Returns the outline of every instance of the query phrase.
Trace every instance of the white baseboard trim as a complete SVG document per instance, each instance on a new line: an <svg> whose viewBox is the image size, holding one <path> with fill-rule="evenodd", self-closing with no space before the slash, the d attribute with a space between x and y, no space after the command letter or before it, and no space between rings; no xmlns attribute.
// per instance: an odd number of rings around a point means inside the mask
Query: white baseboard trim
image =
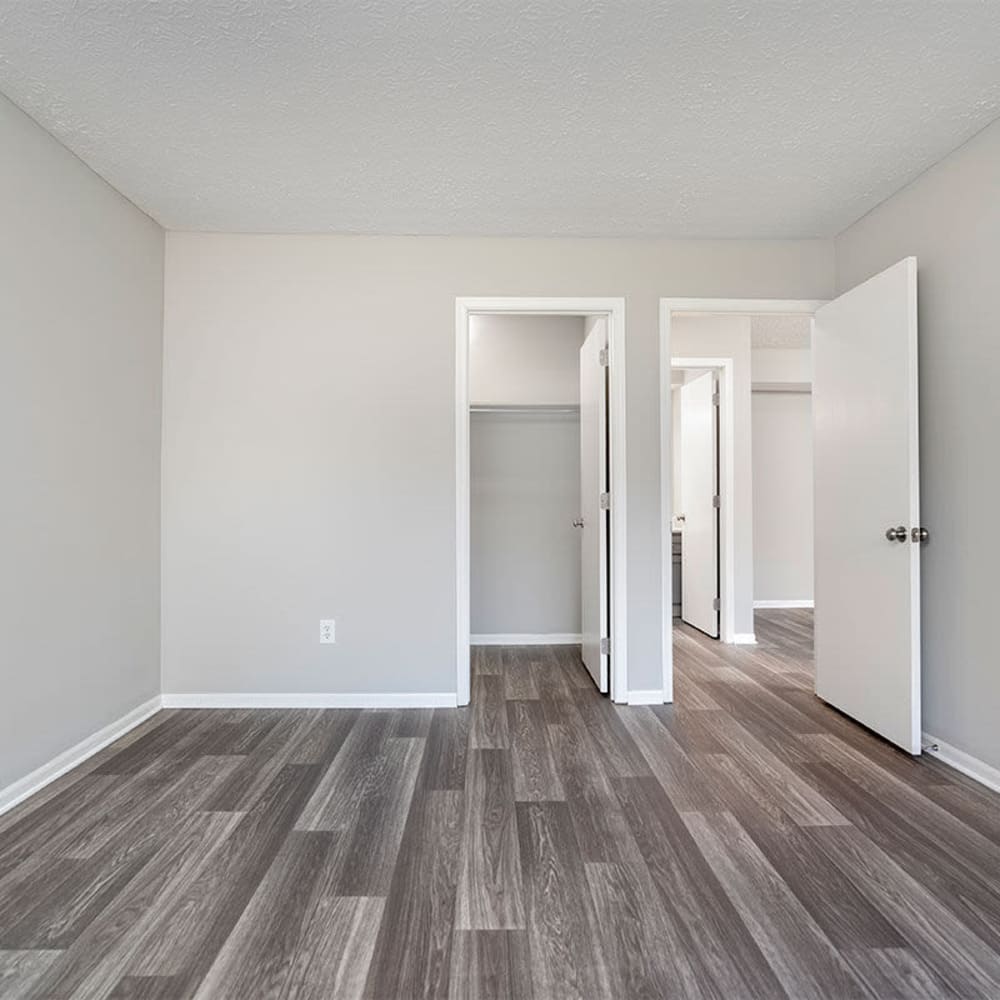
<svg viewBox="0 0 1000 1000"><path fill-rule="evenodd" d="M735 633L732 638L732 644L745 645L751 645L758 644L754 633Z"/></svg>
<svg viewBox="0 0 1000 1000"><path fill-rule="evenodd" d="M994 791L1000 792L1000 770L925 732L921 737L924 751Z"/></svg>
<svg viewBox="0 0 1000 1000"><path fill-rule="evenodd" d="M120 718L58 755L48 762L17 781L0 790L0 816L36 793L116 740L160 710L162 706L160 697L156 696L135 708Z"/></svg>
<svg viewBox="0 0 1000 1000"><path fill-rule="evenodd" d="M247 692L229 693L206 692L202 693L175 693L162 695L163 708L432 708L457 706L457 696L455 692L435 693L283 693L277 692L251 693Z"/></svg>
<svg viewBox="0 0 1000 1000"><path fill-rule="evenodd" d="M789 599L785 600L754 600L753 607L757 609L806 608L814 608L814 600L810 599Z"/></svg>
<svg viewBox="0 0 1000 1000"><path fill-rule="evenodd" d="M630 690L628 693L628 704L633 706L659 704L663 704L665 700L662 689L649 689L647 690Z"/></svg>
<svg viewBox="0 0 1000 1000"><path fill-rule="evenodd" d="M485 646L500 645L581 645L581 634L561 633L526 634L516 634L474 634L470 636L470 645L481 645Z"/></svg>

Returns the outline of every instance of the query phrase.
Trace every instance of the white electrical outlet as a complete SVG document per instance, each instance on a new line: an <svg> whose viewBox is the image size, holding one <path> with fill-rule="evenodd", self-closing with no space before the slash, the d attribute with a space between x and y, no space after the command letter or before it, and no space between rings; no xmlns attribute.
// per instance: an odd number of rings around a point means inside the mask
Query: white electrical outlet
<svg viewBox="0 0 1000 1000"><path fill-rule="evenodd" d="M320 638L319 640L321 644L331 644L336 643L335 620L320 620Z"/></svg>

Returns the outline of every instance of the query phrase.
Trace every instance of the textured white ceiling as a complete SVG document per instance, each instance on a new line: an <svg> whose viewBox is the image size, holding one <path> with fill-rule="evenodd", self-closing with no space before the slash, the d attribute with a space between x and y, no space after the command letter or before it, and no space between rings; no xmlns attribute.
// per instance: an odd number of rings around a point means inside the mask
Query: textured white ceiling
<svg viewBox="0 0 1000 1000"><path fill-rule="evenodd" d="M811 343L811 317L799 315L762 314L751 316L751 345L754 349L777 348L808 348Z"/></svg>
<svg viewBox="0 0 1000 1000"><path fill-rule="evenodd" d="M712 0L56 0L0 0L0 88L108 180L168 228L247 231L792 237L833 235L1000 114L1000 1L977 0L777 0L735 3Z"/></svg>

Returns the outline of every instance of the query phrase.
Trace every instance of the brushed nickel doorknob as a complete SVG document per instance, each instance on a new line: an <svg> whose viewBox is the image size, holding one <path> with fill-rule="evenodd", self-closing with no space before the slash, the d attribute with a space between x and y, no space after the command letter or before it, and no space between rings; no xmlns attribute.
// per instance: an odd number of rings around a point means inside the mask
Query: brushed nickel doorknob
<svg viewBox="0 0 1000 1000"><path fill-rule="evenodd" d="M578 518L572 522L574 527L580 528L584 527L584 522L582 518Z"/></svg>
<svg viewBox="0 0 1000 1000"><path fill-rule="evenodd" d="M929 538L929 532L926 528L918 527L911 528L911 541L915 543L920 543L927 542Z"/></svg>
<svg viewBox="0 0 1000 1000"><path fill-rule="evenodd" d="M885 531L885 536L890 542L894 541L903 542L907 541L909 534L907 530L904 526L899 526L897 527L891 527Z"/></svg>

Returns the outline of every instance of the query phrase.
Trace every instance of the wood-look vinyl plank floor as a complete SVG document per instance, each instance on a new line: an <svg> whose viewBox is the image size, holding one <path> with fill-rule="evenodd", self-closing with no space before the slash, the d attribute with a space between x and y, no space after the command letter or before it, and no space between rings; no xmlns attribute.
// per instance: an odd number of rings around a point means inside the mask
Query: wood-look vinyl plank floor
<svg viewBox="0 0 1000 1000"><path fill-rule="evenodd" d="M527 931L458 931L455 935L449 981L449 1000L497 1000L501 998L514 997L524 1000L537 1000L532 977Z"/></svg>
<svg viewBox="0 0 1000 1000"><path fill-rule="evenodd" d="M0 995L7 1000L20 1000L32 992L33 986L50 965L61 956L61 950L50 951L34 949L21 951L13 950L0 950Z"/></svg>
<svg viewBox="0 0 1000 1000"><path fill-rule="evenodd" d="M412 995L439 997L447 995L453 950L456 946L455 915L464 823L464 794L459 791L418 791L407 824L386 902L368 978L367 994L372 997L390 997Z"/></svg>
<svg viewBox="0 0 1000 1000"><path fill-rule="evenodd" d="M804 609L758 612L755 647L727 647L683 626L675 626L676 701L672 706L618 707L595 691L574 647L477 647L472 652L472 706L462 710L172 710L162 712L0 819L0 1000L181 1000L487 998L707 998L729 1000L872 997L881 1000L1000 997L1000 797L933 760L912 759L819 701L813 693L812 613Z"/></svg>
<svg viewBox="0 0 1000 1000"><path fill-rule="evenodd" d="M565 802L517 802L517 818L532 976L537 994L542 997L587 1000L592 997L612 995L605 962L605 948L586 877L585 864L576 839L571 813Z"/></svg>
<svg viewBox="0 0 1000 1000"><path fill-rule="evenodd" d="M560 778L553 760L544 712L539 700L507 700L507 725L511 746L510 755L514 777L515 799L519 801L534 800L559 800L565 798Z"/></svg>
<svg viewBox="0 0 1000 1000"><path fill-rule="evenodd" d="M465 814L461 856L461 872L457 894L457 928L473 930L523 929L525 925L521 868L515 819L514 783L509 750L471 750L465 793Z"/></svg>

